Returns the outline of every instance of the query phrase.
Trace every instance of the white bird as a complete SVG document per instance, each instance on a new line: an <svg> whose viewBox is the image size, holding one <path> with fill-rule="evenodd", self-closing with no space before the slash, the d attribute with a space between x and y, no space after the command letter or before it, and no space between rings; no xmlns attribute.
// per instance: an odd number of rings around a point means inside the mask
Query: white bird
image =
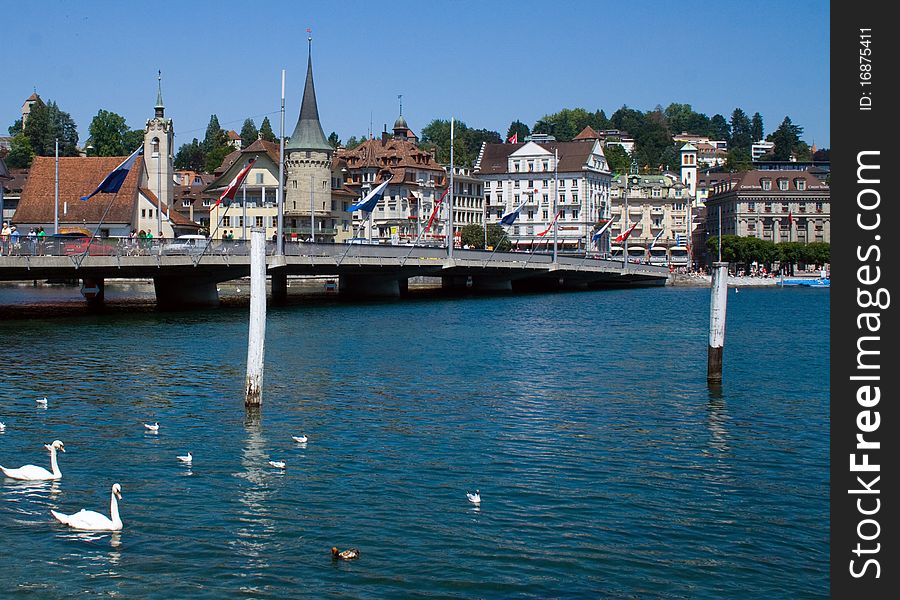
<svg viewBox="0 0 900 600"><path fill-rule="evenodd" d="M63 524L75 529L93 531L117 531L122 529L123 524L119 514L117 500L122 498L120 484L116 483L111 487L110 512L110 518L97 512L83 509L77 513L69 515L63 514L53 510L50 511L53 517Z"/></svg>
<svg viewBox="0 0 900 600"><path fill-rule="evenodd" d="M48 400L45 396L44 398L38 399L36 400L36 404L46 407L48 404Z"/></svg>
<svg viewBox="0 0 900 600"><path fill-rule="evenodd" d="M480 494L479 490L476 490L475 494L474 494L467 492L466 496L469 501L475 504L480 504L481 501Z"/></svg>
<svg viewBox="0 0 900 600"><path fill-rule="evenodd" d="M4 431L6 427L5 423L1 422L0 423L0 431Z"/></svg>
<svg viewBox="0 0 900 600"><path fill-rule="evenodd" d="M148 430L152 432L158 432L159 428L159 426L158 422L153 423L155 424L150 424L144 423L144 427Z"/></svg>
<svg viewBox="0 0 900 600"><path fill-rule="evenodd" d="M177 459L182 462L187 463L191 463L192 461L192 454L190 451L186 454L188 455L181 456L181 455L177 456Z"/></svg>
<svg viewBox="0 0 900 600"><path fill-rule="evenodd" d="M268 464L275 468L284 469L286 465L284 461L269 461L269 463Z"/></svg>
<svg viewBox="0 0 900 600"><path fill-rule="evenodd" d="M294 441L301 444L306 443L308 442L308 438L309 437L304 434L303 435L297 436L291 436Z"/></svg>
<svg viewBox="0 0 900 600"><path fill-rule="evenodd" d="M48 480L56 480L61 479L62 475L57 462L57 450L65 451L63 442L56 440L49 444L43 446L50 452L51 458L51 472L44 468L29 464L17 469L8 469L0 466L0 470L7 477L12 479L33 481Z"/></svg>

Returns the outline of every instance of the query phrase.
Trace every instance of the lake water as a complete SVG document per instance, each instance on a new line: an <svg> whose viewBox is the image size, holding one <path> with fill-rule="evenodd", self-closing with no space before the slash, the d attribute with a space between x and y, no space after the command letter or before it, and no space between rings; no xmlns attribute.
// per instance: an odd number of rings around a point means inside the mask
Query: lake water
<svg viewBox="0 0 900 600"><path fill-rule="evenodd" d="M4 467L50 463L42 445L58 438L66 444L58 483L24 484L0 478L0 597L67 598L83 595L153 598L411 597L446 598L692 598L827 597L829 589L829 298L827 289L730 289L723 389L712 394L705 385L709 289L655 288L651 289L361 303L323 302L269 309L263 406L260 415L246 415L243 405L247 326L247 307L180 313L145 311L3 320L0 462ZM50 518L51 508L68 514L86 508L109 514L110 485L122 484L121 533L86 534L70 531ZM332 562L330 547L359 547L359 560ZM479 489L481 507L468 503L465 492ZM195 458L189 468L175 459L190 450ZM146 433L142 423L159 421L159 434ZM310 438L305 447L290 440L302 432ZM268 460L285 460L285 470L269 467ZM47 409L34 404L46 395Z"/></svg>

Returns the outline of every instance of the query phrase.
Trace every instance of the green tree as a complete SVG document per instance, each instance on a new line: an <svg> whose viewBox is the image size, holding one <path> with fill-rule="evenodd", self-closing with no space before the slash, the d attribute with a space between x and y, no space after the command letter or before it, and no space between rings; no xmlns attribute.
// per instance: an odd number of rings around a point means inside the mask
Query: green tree
<svg viewBox="0 0 900 600"><path fill-rule="evenodd" d="M505 140L509 140L512 136L518 134L518 142L524 142L525 138L530 135L531 132L529 127L525 124L518 120L514 120L509 126Z"/></svg>
<svg viewBox="0 0 900 600"><path fill-rule="evenodd" d="M123 137L123 143L126 151L125 154L129 154L143 144L145 131L136 129L127 132Z"/></svg>
<svg viewBox="0 0 900 600"><path fill-rule="evenodd" d="M741 148L730 148L727 153L725 167L729 172L745 172L753 169L751 152L749 150Z"/></svg>
<svg viewBox="0 0 900 600"><path fill-rule="evenodd" d="M29 139L23 132L19 131L12 139L9 153L5 159L7 166L14 168L29 168L35 155Z"/></svg>
<svg viewBox="0 0 900 600"><path fill-rule="evenodd" d="M11 136L15 136L23 131L22 122L21 118L15 121L8 129L8 131Z"/></svg>
<svg viewBox="0 0 900 600"><path fill-rule="evenodd" d="M465 226L460 230L460 235L462 244L471 246L478 249L484 249L484 237L485 232L484 228L480 225L472 223Z"/></svg>
<svg viewBox="0 0 900 600"><path fill-rule="evenodd" d="M229 146L225 145L226 146L220 146L205 154L204 170L208 173L212 173L221 166L226 156L235 150Z"/></svg>
<svg viewBox="0 0 900 600"><path fill-rule="evenodd" d="M713 140L729 140L731 133L729 125L725 118L720 114L715 114L710 120L708 133Z"/></svg>
<svg viewBox="0 0 900 600"><path fill-rule="evenodd" d="M264 117L264 118L259 129L259 135L261 139L271 142L275 142L277 139L273 131L268 117Z"/></svg>
<svg viewBox="0 0 900 600"><path fill-rule="evenodd" d="M224 146L228 146L228 139L226 134L220 125L216 115L212 114L209 123L207 127L203 143L204 150L208 155Z"/></svg>
<svg viewBox="0 0 900 600"><path fill-rule="evenodd" d="M53 156L55 152L55 139L59 141L59 156L77 156L79 152L77 146L78 139L77 126L69 114L61 110L55 102L51 101L46 104L36 103L32 106L31 111L25 125L25 132L36 155L45 156Z"/></svg>
<svg viewBox="0 0 900 600"><path fill-rule="evenodd" d="M333 131L328 137L328 141L332 148L336 148L341 145L341 141L336 132Z"/></svg>
<svg viewBox="0 0 900 600"><path fill-rule="evenodd" d="M505 230L498 223L492 223L487 225L487 240L488 244L487 248L501 252L508 251L511 249L512 245L508 238ZM484 248L483 241L479 246ZM482 231L482 236L484 235Z"/></svg>
<svg viewBox="0 0 900 600"><path fill-rule="evenodd" d="M346 149L350 150L354 149L360 145L365 138L363 135L362 139L357 139L356 136L350 136L346 142L345 147Z"/></svg>
<svg viewBox="0 0 900 600"><path fill-rule="evenodd" d="M769 136L767 139L775 144L772 153L775 160L780 161L786 161L790 160L792 155L802 153L803 149L800 139L803 129L793 124L787 115L778 129ZM805 151L808 155L808 146Z"/></svg>
<svg viewBox="0 0 900 600"><path fill-rule="evenodd" d="M631 158L622 146L616 144L612 144L604 148L604 152L611 171L616 174L625 174L629 171L631 163Z"/></svg>
<svg viewBox="0 0 900 600"><path fill-rule="evenodd" d="M242 142L242 147L246 147L249 146L257 140L259 136L259 133L253 120L249 118L244 121L239 135L240 135Z"/></svg>
<svg viewBox="0 0 900 600"><path fill-rule="evenodd" d="M751 123L745 112L739 108L735 108L731 117L731 137L729 141L729 147L735 149L741 149L750 151L753 142L751 132Z"/></svg>
<svg viewBox="0 0 900 600"><path fill-rule="evenodd" d="M753 142L759 141L764 139L763 119L760 113L756 112L752 117L750 129L751 135Z"/></svg>
<svg viewBox="0 0 900 600"><path fill-rule="evenodd" d="M194 138L191 143L182 145L179 149L174 158L174 168L181 170L204 171L206 160L206 155L198 139Z"/></svg>
<svg viewBox="0 0 900 600"><path fill-rule="evenodd" d="M130 154L135 148L126 148L125 139L129 132L125 118L113 112L101 109L93 118L89 126L89 137L87 141L87 156L121 156Z"/></svg>

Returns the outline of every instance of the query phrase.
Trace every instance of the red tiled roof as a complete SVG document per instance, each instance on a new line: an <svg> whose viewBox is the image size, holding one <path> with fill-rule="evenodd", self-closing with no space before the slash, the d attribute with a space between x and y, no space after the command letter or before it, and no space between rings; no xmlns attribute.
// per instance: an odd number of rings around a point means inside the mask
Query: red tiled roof
<svg viewBox="0 0 900 600"><path fill-rule="evenodd" d="M558 171L567 172L581 171L585 165L594 145L578 141L564 142L550 141L552 142L534 142L542 148L553 154L556 149L559 153L559 160ZM517 144L491 143L486 143L478 166L477 174L508 173L508 157L531 141Z"/></svg>
<svg viewBox="0 0 900 600"><path fill-rule="evenodd" d="M216 179L220 178L235 162L239 160L242 154L251 153L266 153L277 166L280 155L280 147L278 143L257 139L250 145L230 153L224 159L221 165L215 170L214 175Z"/></svg>
<svg viewBox="0 0 900 600"><path fill-rule="evenodd" d="M377 168L381 172L390 171L396 184L405 181L407 170L432 171L444 173L444 169L434 158L430 152L420 148L413 142L400 139L389 138L385 140L378 138L367 140L352 150L344 149L337 150L335 154L335 160L345 160L350 171L366 168ZM379 177L378 182L385 178Z"/></svg>
<svg viewBox="0 0 900 600"><path fill-rule="evenodd" d="M193 226L198 228L202 227L200 225L183 216L175 210L171 210L171 214L167 211L163 211L163 215L169 216L172 223L177 226ZM150 202L157 210L159 206L159 200L149 188L141 187L140 191Z"/></svg>
<svg viewBox="0 0 900 600"><path fill-rule="evenodd" d="M580 133L573 138L573 140L587 140L600 139L600 134L594 130L591 126L586 126Z"/></svg>
<svg viewBox="0 0 900 600"><path fill-rule="evenodd" d="M107 175L128 157L60 157L59 162L59 219L61 223L98 222L102 219L105 223L131 223L136 207L139 180L143 177L144 164L142 160L136 161L117 194L99 193L87 201L81 201L80 197L91 193ZM53 223L54 217L55 157L39 157L34 159L13 220L22 223Z"/></svg>

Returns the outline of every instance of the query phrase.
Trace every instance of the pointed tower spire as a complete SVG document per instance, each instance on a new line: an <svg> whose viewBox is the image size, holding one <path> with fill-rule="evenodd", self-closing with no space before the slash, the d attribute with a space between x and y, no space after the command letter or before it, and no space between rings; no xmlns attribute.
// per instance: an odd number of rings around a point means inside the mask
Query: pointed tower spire
<svg viewBox="0 0 900 600"><path fill-rule="evenodd" d="M328 143L319 120L313 77L311 55L311 44L312 38L308 36L308 63L307 74L299 118L293 133L286 145L286 150L324 150L329 152L333 150L332 146Z"/></svg>
<svg viewBox="0 0 900 600"><path fill-rule="evenodd" d="M157 100L155 108L155 116L158 118L162 118L164 115L164 107L161 90L161 69L158 72L158 93Z"/></svg>

